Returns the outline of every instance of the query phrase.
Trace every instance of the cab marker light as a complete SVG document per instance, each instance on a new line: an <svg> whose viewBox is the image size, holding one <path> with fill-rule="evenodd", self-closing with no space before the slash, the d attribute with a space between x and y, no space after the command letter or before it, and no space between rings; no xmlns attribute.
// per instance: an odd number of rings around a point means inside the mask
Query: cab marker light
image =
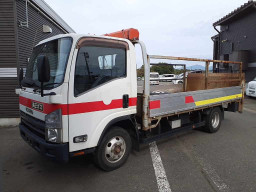
<svg viewBox="0 0 256 192"><path fill-rule="evenodd" d="M72 155L75 156L85 155L85 152L83 151L79 151L81 152L77 152Z"/></svg>
<svg viewBox="0 0 256 192"><path fill-rule="evenodd" d="M74 143L86 142L88 137L87 135L82 135L80 136L74 137L73 140Z"/></svg>

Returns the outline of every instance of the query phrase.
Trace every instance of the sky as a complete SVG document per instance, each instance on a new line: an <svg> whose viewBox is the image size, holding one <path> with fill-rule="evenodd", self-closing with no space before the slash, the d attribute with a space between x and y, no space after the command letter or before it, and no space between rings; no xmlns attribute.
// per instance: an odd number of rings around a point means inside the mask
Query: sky
<svg viewBox="0 0 256 192"><path fill-rule="evenodd" d="M139 30L140 34L140 38L146 45L148 54L155 55L161 55L191 57L212 59L213 51L213 44L211 37L217 34L212 25L216 21L247 2L247 0L158 0L71 0L45 0L46 3L50 5L53 10L59 14L66 23L78 33L87 34L94 34L99 35L116 31L128 28L135 28Z"/></svg>

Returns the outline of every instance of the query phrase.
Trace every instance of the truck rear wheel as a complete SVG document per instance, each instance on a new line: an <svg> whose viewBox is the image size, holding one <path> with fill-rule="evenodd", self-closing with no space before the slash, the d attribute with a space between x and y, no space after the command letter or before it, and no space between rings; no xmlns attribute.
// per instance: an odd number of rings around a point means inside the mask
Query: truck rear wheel
<svg viewBox="0 0 256 192"><path fill-rule="evenodd" d="M125 163L129 156L131 150L132 144L130 136L128 132L124 129L120 127L113 127L104 137L98 147L96 151L94 156L95 160L95 163L102 169L106 171L111 171L116 169L120 167Z"/></svg>
<svg viewBox="0 0 256 192"><path fill-rule="evenodd" d="M222 117L223 117L221 109L218 107L214 107L216 108L213 108L207 116L206 121L205 131L210 133L214 133L218 131L221 125Z"/></svg>

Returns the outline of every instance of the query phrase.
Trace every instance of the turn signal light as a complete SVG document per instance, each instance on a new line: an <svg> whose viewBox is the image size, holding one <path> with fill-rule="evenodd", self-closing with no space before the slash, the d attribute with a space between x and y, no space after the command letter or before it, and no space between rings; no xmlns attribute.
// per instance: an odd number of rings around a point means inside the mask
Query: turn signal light
<svg viewBox="0 0 256 192"><path fill-rule="evenodd" d="M75 153L74 152L73 156L77 156L84 155L86 153L83 151Z"/></svg>
<svg viewBox="0 0 256 192"><path fill-rule="evenodd" d="M74 143L86 142L87 140L87 135L82 135L80 136L74 137L73 140Z"/></svg>

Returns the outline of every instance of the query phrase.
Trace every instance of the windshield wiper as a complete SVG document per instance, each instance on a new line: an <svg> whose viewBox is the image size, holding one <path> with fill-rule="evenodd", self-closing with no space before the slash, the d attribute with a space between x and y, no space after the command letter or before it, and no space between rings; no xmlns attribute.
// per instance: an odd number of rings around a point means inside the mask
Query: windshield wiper
<svg viewBox="0 0 256 192"><path fill-rule="evenodd" d="M44 88L48 86L58 84L59 85L62 83L50 83L43 85L43 89ZM44 94L44 96L55 95L57 94L55 92L51 92L47 94ZM40 89L40 87L35 88L33 91L35 92L37 91L41 92Z"/></svg>
<svg viewBox="0 0 256 192"><path fill-rule="evenodd" d="M25 87L36 87L34 86L39 87L35 84L34 80L25 78L21 81L21 85Z"/></svg>
<svg viewBox="0 0 256 192"><path fill-rule="evenodd" d="M30 86L33 87L35 87L35 88L33 91L35 92L39 90L40 92L40 87L38 86L36 84L34 84ZM62 83L49 83L44 85L43 84L43 88L53 85L58 84L59 85ZM34 86L36 85L36 86L37 87Z"/></svg>
<svg viewBox="0 0 256 192"><path fill-rule="evenodd" d="M43 86L43 87L47 87L53 85L57 85L55 84L60 85L62 83L49 83L44 85Z"/></svg>
<svg viewBox="0 0 256 192"><path fill-rule="evenodd" d="M89 63L88 58L89 60L89 56L88 52L84 52L84 56L86 64L87 72L88 72L89 80L92 81L91 73L89 67Z"/></svg>

